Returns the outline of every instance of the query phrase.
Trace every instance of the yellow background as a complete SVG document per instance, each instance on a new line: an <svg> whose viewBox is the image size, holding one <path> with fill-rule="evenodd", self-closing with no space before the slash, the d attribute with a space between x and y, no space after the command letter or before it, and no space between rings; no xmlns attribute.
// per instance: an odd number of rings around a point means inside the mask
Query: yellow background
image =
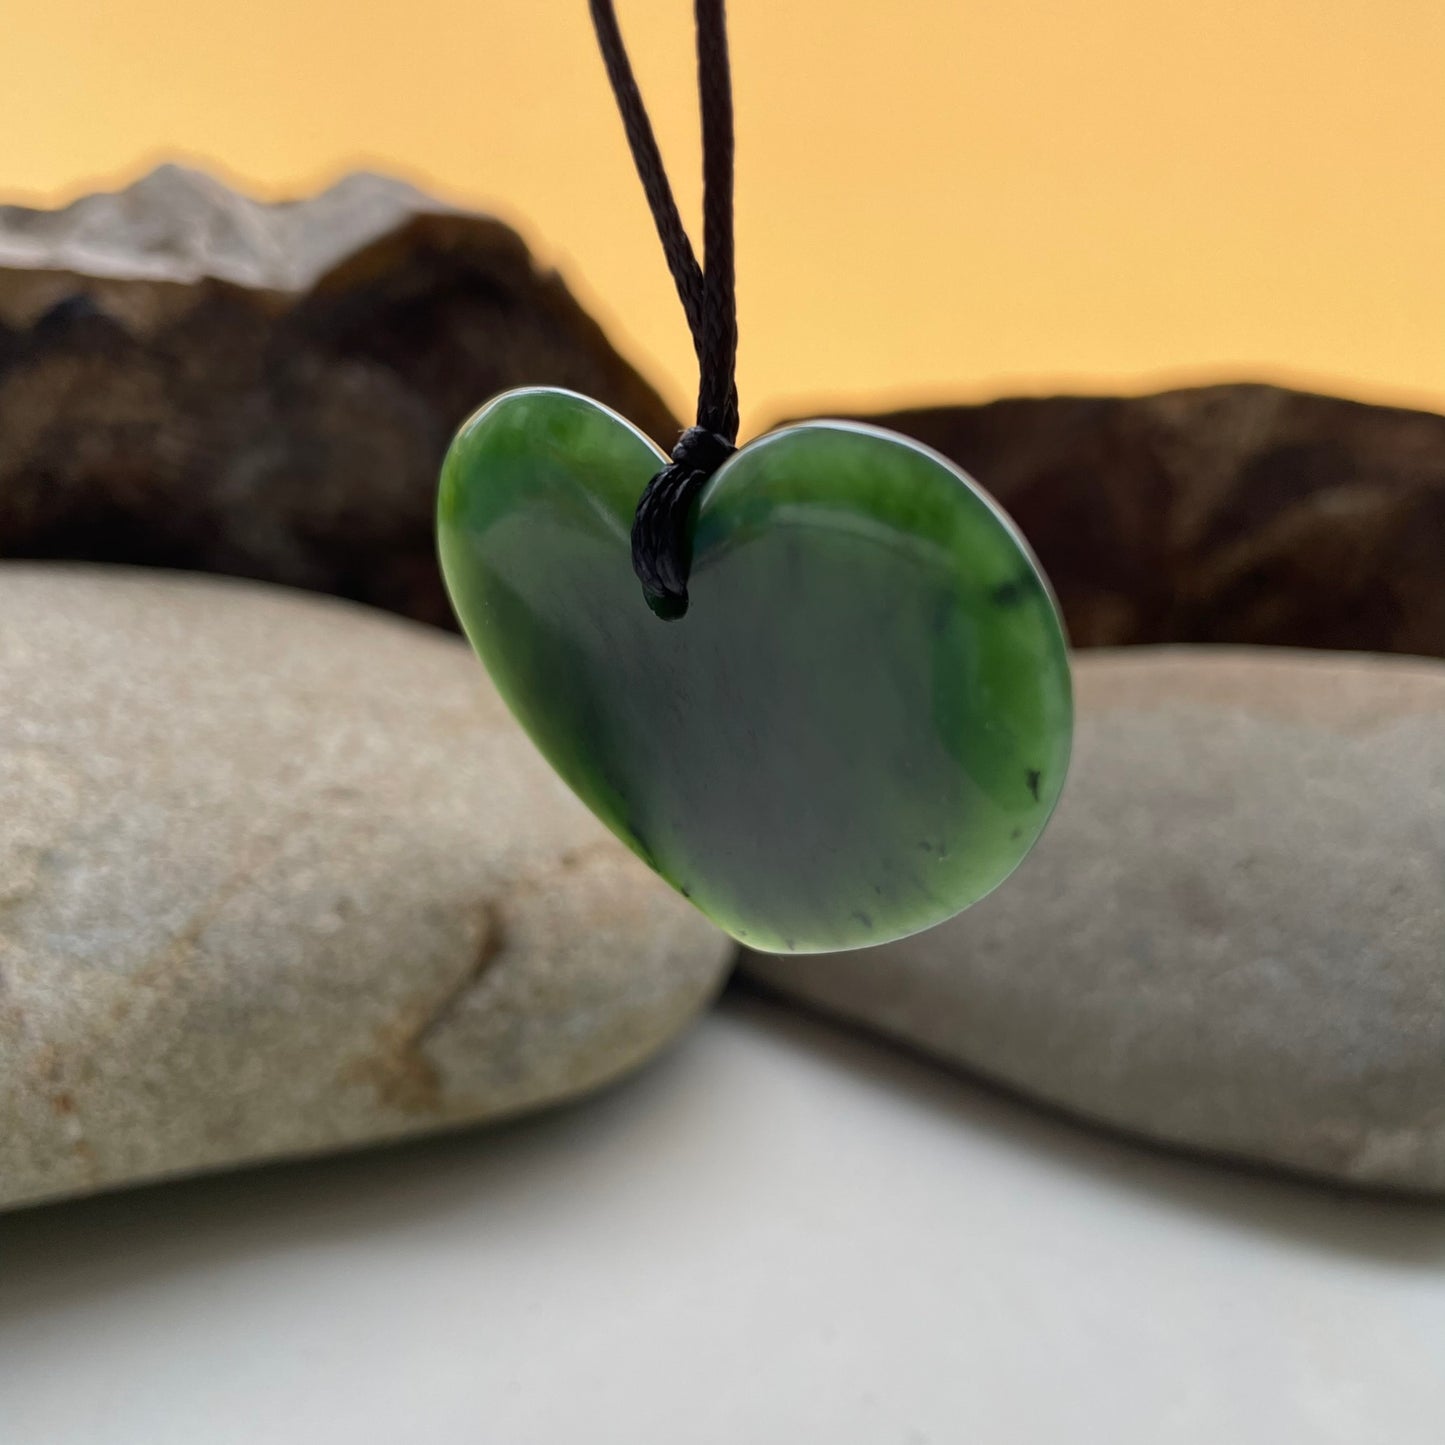
<svg viewBox="0 0 1445 1445"><path fill-rule="evenodd" d="M782 413L1070 387L1118 389L1218 376L1274 377L1371 398L1445 407L1445 0L731 0L739 143L740 376L746 421L755 427ZM624 145L581 0L0 0L5 63L0 95L0 187L7 199L55 201L129 178L166 156L200 161L268 196L308 191L354 164L390 169L514 221L682 412L694 383L689 343ZM622 21L688 216L696 215L697 140L688 0L618 0Z"/></svg>

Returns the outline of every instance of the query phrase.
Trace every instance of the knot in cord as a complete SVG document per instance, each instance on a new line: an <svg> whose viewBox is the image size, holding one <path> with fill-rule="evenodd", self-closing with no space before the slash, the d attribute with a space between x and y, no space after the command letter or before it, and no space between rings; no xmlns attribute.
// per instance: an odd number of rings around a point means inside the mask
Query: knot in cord
<svg viewBox="0 0 1445 1445"><path fill-rule="evenodd" d="M684 615L688 604L687 582L691 563L691 512L702 487L736 449L725 436L696 425L684 430L673 450L670 463L650 479L637 505L631 535L632 562L649 606L658 617L670 620Z"/></svg>
<svg viewBox="0 0 1445 1445"><path fill-rule="evenodd" d="M701 267L683 225L610 0L588 0L605 66L636 166L693 339L699 366L697 424L682 433L668 466L650 480L636 508L631 535L633 566L652 612L665 619L681 617L688 607L687 581L691 560L692 508L700 489L732 452L739 426L735 372L737 345L733 219L734 138L730 73L724 0L694 0L694 9L703 148L703 223L704 263Z"/></svg>

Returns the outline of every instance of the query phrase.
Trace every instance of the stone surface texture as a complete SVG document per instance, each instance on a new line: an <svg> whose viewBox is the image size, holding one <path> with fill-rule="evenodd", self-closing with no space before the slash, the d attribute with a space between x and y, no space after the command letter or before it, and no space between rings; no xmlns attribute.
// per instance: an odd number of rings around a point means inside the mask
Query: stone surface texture
<svg viewBox="0 0 1445 1445"><path fill-rule="evenodd" d="M251 577L354 598L436 624L452 625L434 556L434 503L439 462L458 424L493 394L522 384L551 383L593 395L669 445L677 426L658 396L620 356L556 275L539 267L518 235L500 221L455 210L398 181L360 173L305 202L261 205L198 173L169 165L119 194L89 196L56 213L0 207L0 558L54 558L151 564Z"/></svg>
<svg viewBox="0 0 1445 1445"><path fill-rule="evenodd" d="M1008 883L973 909L932 931L879 949L795 959L750 956L746 968L766 985L1093 1120L1180 1146L1368 1185L1445 1192L1445 668L1431 662L1238 649L1133 649L1078 659L1076 756L1059 810L1036 851Z"/></svg>
<svg viewBox="0 0 1445 1445"><path fill-rule="evenodd" d="M1257 385L1217 385L1136 397L1048 397L872 415L861 418L909 434L953 459L993 493L1025 533L1056 588L1076 647L1175 642L1313 647L1445 656L1445 416Z"/></svg>
<svg viewBox="0 0 1445 1445"><path fill-rule="evenodd" d="M303 200L266 203L243 196L206 173L166 163L121 192L89 194L56 211L0 204L0 265L8 308L21 313L36 309L28 289L43 308L52 301L45 293L47 273L64 272L77 276L190 284L216 278L252 288L297 292L308 289L353 250L385 236L420 213L462 214L401 180L365 172L350 173L320 194Z"/></svg>
<svg viewBox="0 0 1445 1445"><path fill-rule="evenodd" d="M244 583L142 572L6 563L0 570L0 1204L16 1203L248 1161L328 1150L517 1113L591 1089L635 1067L684 1028L718 987L733 953L728 941L599 826L534 753L463 642L365 609Z"/></svg>

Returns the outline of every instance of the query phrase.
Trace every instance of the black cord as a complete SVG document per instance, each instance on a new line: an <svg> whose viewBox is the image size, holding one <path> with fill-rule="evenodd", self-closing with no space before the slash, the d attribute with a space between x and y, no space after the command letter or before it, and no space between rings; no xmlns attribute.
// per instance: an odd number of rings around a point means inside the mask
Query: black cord
<svg viewBox="0 0 1445 1445"><path fill-rule="evenodd" d="M735 289L733 193L734 183L734 136L731 78L724 0L694 0L703 156L704 305L697 424L735 443L739 424L735 380L737 329Z"/></svg>
<svg viewBox="0 0 1445 1445"><path fill-rule="evenodd" d="M691 508L703 485L733 451L739 424L735 374L737 343L733 209L734 136L730 72L724 0L694 0L702 130L704 187L703 210L704 261L701 268L684 228L647 113L624 47L612 0L588 0L594 27L634 160L692 336L700 370L696 425L682 432L669 465L650 480L639 501L632 528L632 561L649 605L660 617L679 617L687 610Z"/></svg>

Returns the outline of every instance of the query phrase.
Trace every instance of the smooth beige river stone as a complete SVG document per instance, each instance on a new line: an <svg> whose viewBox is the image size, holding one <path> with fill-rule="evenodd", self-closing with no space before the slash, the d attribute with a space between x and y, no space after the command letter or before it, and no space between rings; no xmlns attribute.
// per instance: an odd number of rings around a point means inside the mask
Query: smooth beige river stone
<svg viewBox="0 0 1445 1445"><path fill-rule="evenodd" d="M0 1203L10 1204L268 1158L336 1149L518 1113L589 1090L637 1066L684 1029L718 988L733 952L728 941L600 827L531 749L462 641L363 608L251 584L152 572L14 563L0 565Z"/></svg>
<svg viewBox="0 0 1445 1445"><path fill-rule="evenodd" d="M809 957L748 959L750 974L789 994L1089 1118L1173 1144L1362 1184L1445 1192L1445 667L1435 662L1285 650L1137 649L1076 658L1079 716L1074 765L1060 808L1031 859L986 901L933 931L875 950Z"/></svg>

